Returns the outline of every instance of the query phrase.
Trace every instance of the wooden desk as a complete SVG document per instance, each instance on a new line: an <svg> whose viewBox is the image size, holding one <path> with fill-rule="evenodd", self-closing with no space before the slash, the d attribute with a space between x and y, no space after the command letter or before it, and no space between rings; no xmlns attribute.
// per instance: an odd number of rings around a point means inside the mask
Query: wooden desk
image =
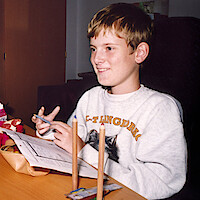
<svg viewBox="0 0 200 200"><path fill-rule="evenodd" d="M69 193L72 189L72 179L71 175L65 173L53 172L45 176L35 177L15 172L9 164L5 160L0 153L0 199L9 200L26 200L24 199L33 200L61 200L67 199L64 194ZM128 199L135 200L144 200L144 198L138 194L119 183L113 179L109 179L109 183L116 183L123 186L123 188L119 190L112 192L105 197L105 200L130 200ZM97 186L97 180L88 178L79 178L79 187L89 188ZM27 133L34 136L34 130L25 125L24 127Z"/></svg>

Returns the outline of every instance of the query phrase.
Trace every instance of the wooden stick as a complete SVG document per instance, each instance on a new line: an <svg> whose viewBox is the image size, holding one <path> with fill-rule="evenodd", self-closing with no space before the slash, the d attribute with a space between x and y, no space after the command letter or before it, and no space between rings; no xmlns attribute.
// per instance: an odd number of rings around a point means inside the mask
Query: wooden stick
<svg viewBox="0 0 200 200"><path fill-rule="evenodd" d="M105 128L104 124L101 124L100 128L99 141L99 150L98 167L98 171L97 188L97 200L102 200L103 196L103 182L104 178L103 180L104 174L104 158L105 142Z"/></svg>
<svg viewBox="0 0 200 200"><path fill-rule="evenodd" d="M76 116L75 116L72 123L72 130L73 134L72 139L72 190L74 190L78 189L78 172L77 155L77 132L78 122Z"/></svg>

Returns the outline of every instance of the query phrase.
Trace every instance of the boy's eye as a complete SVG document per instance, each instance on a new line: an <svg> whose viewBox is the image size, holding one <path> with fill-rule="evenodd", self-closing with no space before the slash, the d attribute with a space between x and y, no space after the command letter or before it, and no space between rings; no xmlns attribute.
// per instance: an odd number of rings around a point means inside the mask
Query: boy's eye
<svg viewBox="0 0 200 200"><path fill-rule="evenodd" d="M107 48L108 51L111 51L113 48L109 46Z"/></svg>
<svg viewBox="0 0 200 200"><path fill-rule="evenodd" d="M91 52L93 52L97 50L94 48L90 48Z"/></svg>

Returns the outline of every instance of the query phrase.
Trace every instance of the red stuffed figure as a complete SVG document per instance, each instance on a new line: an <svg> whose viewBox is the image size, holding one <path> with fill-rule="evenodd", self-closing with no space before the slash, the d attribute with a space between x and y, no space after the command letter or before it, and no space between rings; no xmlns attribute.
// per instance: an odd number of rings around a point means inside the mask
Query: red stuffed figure
<svg viewBox="0 0 200 200"><path fill-rule="evenodd" d="M0 127L8 129L19 132L23 133L24 131L23 126L21 124L21 119L11 119L13 120L5 121L0 121ZM0 132L0 146L5 145L5 143L9 138L9 136L1 131Z"/></svg>
<svg viewBox="0 0 200 200"><path fill-rule="evenodd" d="M0 127L8 129L19 132L23 133L24 131L23 127L21 123L21 119L16 119L8 120L7 122L7 115L3 107L3 104L0 103ZM5 145L5 143L9 138L10 137L6 135L8 134L3 133L0 129L0 148L3 145Z"/></svg>

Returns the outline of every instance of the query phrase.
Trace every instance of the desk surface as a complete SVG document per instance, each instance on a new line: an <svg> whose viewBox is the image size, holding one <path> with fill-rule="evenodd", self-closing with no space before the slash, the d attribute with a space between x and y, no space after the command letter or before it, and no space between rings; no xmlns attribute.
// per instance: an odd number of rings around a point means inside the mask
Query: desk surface
<svg viewBox="0 0 200 200"><path fill-rule="evenodd" d="M72 179L71 175L65 173L53 172L45 176L34 177L27 175L15 172L9 164L5 160L0 153L0 195L1 199L10 200L12 199L19 200L27 199L32 200L54 200L54 199L58 200L67 199L64 194L69 193L72 189ZM109 183L116 183L123 186L123 188L119 190L112 192L105 197L105 200L115 199L116 200L125 200L129 199L138 200L142 200L146 199L124 186L113 179L109 179ZM79 187L89 188L97 186L97 180L88 178L79 178ZM24 126L26 133L31 134L29 135L34 135L33 129L26 126Z"/></svg>

